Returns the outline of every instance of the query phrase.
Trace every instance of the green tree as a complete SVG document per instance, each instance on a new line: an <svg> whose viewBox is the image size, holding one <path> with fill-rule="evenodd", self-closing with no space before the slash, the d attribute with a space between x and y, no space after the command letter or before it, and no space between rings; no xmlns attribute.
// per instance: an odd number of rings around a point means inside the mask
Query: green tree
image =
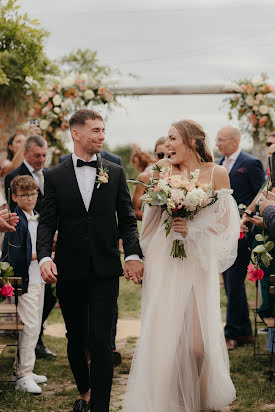
<svg viewBox="0 0 275 412"><path fill-rule="evenodd" d="M137 177L138 173L136 169L132 166L130 159L133 152L133 146L131 145L120 145L122 146L118 146L113 150L111 150L111 152L121 157L122 162L125 169L126 173L128 179L134 179Z"/></svg>
<svg viewBox="0 0 275 412"><path fill-rule="evenodd" d="M22 15L19 11L20 7L17 4L17 0L0 0L0 100L1 105L14 103L15 105L20 107L32 102L38 87L39 83L43 82L44 74L57 73L57 67L50 62L44 51L44 42L49 33L43 29L38 27L40 23L36 20L31 20L26 13Z"/></svg>
<svg viewBox="0 0 275 412"><path fill-rule="evenodd" d="M119 73L118 71L116 72L109 66L104 66L100 65L97 55L97 51L93 51L89 49L81 50L83 49L76 49L78 50L69 53L56 60L56 63L61 67L63 74L78 73L86 73L97 81L99 81L115 73Z"/></svg>

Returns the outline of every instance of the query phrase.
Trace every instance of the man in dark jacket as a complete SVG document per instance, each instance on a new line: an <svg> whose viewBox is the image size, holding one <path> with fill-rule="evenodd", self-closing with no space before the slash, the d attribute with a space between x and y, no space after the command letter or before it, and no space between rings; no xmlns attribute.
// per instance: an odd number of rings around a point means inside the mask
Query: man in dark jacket
<svg viewBox="0 0 275 412"><path fill-rule="evenodd" d="M249 205L252 201L262 186L265 180L264 170L260 160L240 150L240 130L231 126L226 126L219 130L217 137L217 146L222 156L217 163L224 166L228 170L233 195L238 205L242 204ZM252 244L245 238L239 240L237 259L231 267L223 273L224 283L227 296L227 313L225 329L226 344L228 350L232 350L239 344L249 343L253 341L252 331L247 302L245 286L244 282L247 274L247 269L250 259L250 252L249 248Z"/></svg>
<svg viewBox="0 0 275 412"><path fill-rule="evenodd" d="M275 193L273 192L268 192L268 198L267 198L263 196L262 197L259 204L261 213L268 230L269 230L273 237L275 237Z"/></svg>
<svg viewBox="0 0 275 412"><path fill-rule="evenodd" d="M114 314L112 330L112 344L113 354L114 366L118 366L121 362L121 355L120 353L116 351L116 342L115 344L117 328L118 314L118 306L117 301L114 310ZM108 152L105 150L101 150L100 154L103 159L110 161L121 166L123 166L122 162L120 157L112 153ZM67 159L71 157L71 153L69 153L59 158L59 163L61 163ZM117 229L118 237L119 238L120 238L119 234ZM120 243L120 251L122 246ZM120 241L122 243L121 238Z"/></svg>
<svg viewBox="0 0 275 412"><path fill-rule="evenodd" d="M76 112L70 119L70 128L74 144L74 154L69 158L45 173L45 196L43 200L37 236L37 254L43 279L48 283L57 283L57 292L67 331L69 362L77 384L79 395L71 412L86 412L91 409L95 412L108 412L113 371L113 363L111 343L111 333L114 308L118 294L119 275L123 273L128 280L132 278L135 283L140 282L143 272L142 257L136 220L134 211L126 181L124 169L120 166L101 158L98 154L101 150L105 135L105 128L101 115L91 110L83 109ZM122 270L116 228L116 221L123 240L125 255L125 266ZM55 252L55 263L50 259L53 239L58 226L58 237ZM88 364L88 352L91 358L91 368Z"/></svg>
<svg viewBox="0 0 275 412"><path fill-rule="evenodd" d="M35 135L28 138L25 143L24 160L20 166L12 171L6 176L4 181L6 197L8 201L8 189L10 188L10 184L13 178L19 175L29 175L33 177L39 187L37 202L35 206L35 209L39 214L41 202L44 191L44 178L43 174L44 170L44 165L46 160L47 148L47 143L45 139L39 135ZM10 197L10 207L11 211L14 211L16 204Z"/></svg>

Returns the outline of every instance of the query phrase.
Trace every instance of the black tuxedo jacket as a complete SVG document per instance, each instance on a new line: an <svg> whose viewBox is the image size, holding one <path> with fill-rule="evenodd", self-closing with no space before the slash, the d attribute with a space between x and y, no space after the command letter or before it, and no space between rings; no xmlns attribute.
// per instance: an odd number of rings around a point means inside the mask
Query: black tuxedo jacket
<svg viewBox="0 0 275 412"><path fill-rule="evenodd" d="M230 181L231 187L233 190L233 196L238 204L244 204L247 206L250 204L258 192L261 188L265 180L265 175L262 164L260 160L246 153L241 151L234 164L229 174ZM222 157L216 162L221 165L225 157Z"/></svg>
<svg viewBox="0 0 275 412"><path fill-rule="evenodd" d="M71 156L60 164L49 170L45 174L45 195L43 199L37 237L37 252L38 260L51 255L53 237L58 226L58 238L56 246L55 256L58 272L58 282L74 280L75 284L80 280L85 280L92 275L98 277L114 277L122 274L122 269L116 229L116 220L122 238L126 257L132 254L142 255L139 243L139 238L136 219L127 185L123 167L98 157L98 166L108 167L109 181L105 184L101 184L98 189L95 181L93 193L88 212L86 211L77 182Z"/></svg>
<svg viewBox="0 0 275 412"><path fill-rule="evenodd" d="M8 188L10 188L10 184L14 177L18 176L19 175L28 175L32 176L31 172L29 170L25 164L24 165L24 161L20 166L9 173L6 175L4 183L5 187L5 191L7 202L8 200ZM37 202L35 206L35 210L39 213L40 211L42 198L43 196L39 188L38 193L38 195ZM13 212L15 210L16 204L12 199L12 197L10 197L10 210ZM45 168L43 172L46 170Z"/></svg>
<svg viewBox="0 0 275 412"><path fill-rule="evenodd" d="M101 150L100 155L103 158L119 165L123 166L122 161L120 157L112 153L108 152L104 150ZM61 163L65 160L71 156L71 153L65 155L60 157L58 162Z"/></svg>

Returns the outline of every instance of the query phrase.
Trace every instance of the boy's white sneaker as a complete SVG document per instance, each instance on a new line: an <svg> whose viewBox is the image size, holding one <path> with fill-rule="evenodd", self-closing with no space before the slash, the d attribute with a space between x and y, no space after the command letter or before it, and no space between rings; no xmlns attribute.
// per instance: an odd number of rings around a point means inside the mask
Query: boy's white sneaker
<svg viewBox="0 0 275 412"><path fill-rule="evenodd" d="M27 375L27 376L20 378L16 380L15 389L25 391L34 394L40 394L42 393L42 389L36 383L31 375Z"/></svg>
<svg viewBox="0 0 275 412"><path fill-rule="evenodd" d="M38 384L42 384L47 382L47 377L43 375L38 375L34 373L32 373L31 375L27 375L33 378L32 379ZM12 380L14 383L17 379L15 373L12 376Z"/></svg>
<svg viewBox="0 0 275 412"><path fill-rule="evenodd" d="M43 375L38 375L34 373L33 372L31 376L32 378L35 382L35 383L40 384L46 383L47 381L47 377Z"/></svg>

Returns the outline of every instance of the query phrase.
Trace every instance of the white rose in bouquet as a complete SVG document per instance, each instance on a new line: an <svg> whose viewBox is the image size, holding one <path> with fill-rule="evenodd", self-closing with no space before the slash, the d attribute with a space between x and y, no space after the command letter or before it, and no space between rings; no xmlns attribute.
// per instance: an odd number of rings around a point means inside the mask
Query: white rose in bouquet
<svg viewBox="0 0 275 412"><path fill-rule="evenodd" d="M166 181L164 180L166 179L160 179L158 182L158 186L157 184L158 189L163 191L167 196L170 191L169 186L168 186Z"/></svg>
<svg viewBox="0 0 275 412"><path fill-rule="evenodd" d="M57 114L59 114L61 111L60 107L54 107L53 111Z"/></svg>

